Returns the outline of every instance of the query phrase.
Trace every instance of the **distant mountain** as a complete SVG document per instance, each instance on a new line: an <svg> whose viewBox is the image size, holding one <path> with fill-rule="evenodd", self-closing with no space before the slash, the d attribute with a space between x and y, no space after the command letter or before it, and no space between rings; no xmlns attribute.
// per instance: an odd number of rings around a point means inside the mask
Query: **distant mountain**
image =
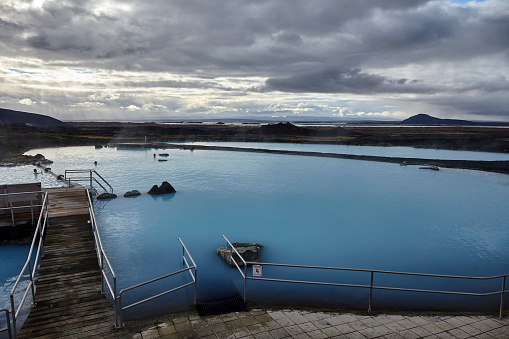
<svg viewBox="0 0 509 339"><path fill-rule="evenodd" d="M452 125L459 126L457 125L466 126L475 126L482 125L479 123L465 120L447 119L443 119L430 116L426 114L418 114L402 121L400 124L407 125Z"/></svg>
<svg viewBox="0 0 509 339"><path fill-rule="evenodd" d="M11 124L26 124L31 126L40 127L69 127L69 125L57 119L47 116L39 114L29 113L23 112L0 108L0 124L8 125Z"/></svg>

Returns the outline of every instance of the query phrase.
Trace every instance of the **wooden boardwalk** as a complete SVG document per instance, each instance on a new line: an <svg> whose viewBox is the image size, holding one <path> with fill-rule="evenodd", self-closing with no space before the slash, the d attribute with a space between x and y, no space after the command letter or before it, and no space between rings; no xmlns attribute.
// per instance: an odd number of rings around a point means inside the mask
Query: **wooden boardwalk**
<svg viewBox="0 0 509 339"><path fill-rule="evenodd" d="M50 202L49 209L50 218L45 241L45 255L42 259L37 286L36 300L38 305L32 309L19 334L19 338L123 338L129 336L126 329L117 330L114 326L115 321L114 310L101 291L101 275L94 247L93 233L88 222L89 217L88 212L86 193L84 189L64 189L48 189Z"/></svg>

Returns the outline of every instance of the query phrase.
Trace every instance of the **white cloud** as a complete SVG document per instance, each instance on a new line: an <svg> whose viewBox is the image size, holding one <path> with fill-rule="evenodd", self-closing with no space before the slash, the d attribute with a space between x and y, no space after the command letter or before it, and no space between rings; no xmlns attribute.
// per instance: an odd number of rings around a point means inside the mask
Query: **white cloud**
<svg viewBox="0 0 509 339"><path fill-rule="evenodd" d="M126 107L122 107L122 108L127 110L130 111L139 111L141 108L135 105L130 105Z"/></svg>
<svg viewBox="0 0 509 339"><path fill-rule="evenodd" d="M19 100L18 102L23 105L28 105L28 106L36 104L36 102L31 100L32 99L26 98Z"/></svg>

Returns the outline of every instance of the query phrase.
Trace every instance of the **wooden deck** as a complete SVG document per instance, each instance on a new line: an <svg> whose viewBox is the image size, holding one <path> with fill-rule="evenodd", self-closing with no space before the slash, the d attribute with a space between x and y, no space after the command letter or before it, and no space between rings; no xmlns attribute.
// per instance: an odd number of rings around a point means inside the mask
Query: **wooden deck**
<svg viewBox="0 0 509 339"><path fill-rule="evenodd" d="M84 215L89 215L86 189L82 187L78 188L58 188L46 189L42 190L49 193L49 214L50 218L67 216Z"/></svg>
<svg viewBox="0 0 509 339"><path fill-rule="evenodd" d="M45 255L42 259L37 286L37 292L36 296L37 306L32 309L19 334L19 338L121 338L128 337L128 332L124 329L117 330L114 326L115 320L113 308L101 292L101 275L94 247L93 234L88 219L88 213L86 193L84 189L64 189L49 190L50 212L50 218L45 241Z"/></svg>

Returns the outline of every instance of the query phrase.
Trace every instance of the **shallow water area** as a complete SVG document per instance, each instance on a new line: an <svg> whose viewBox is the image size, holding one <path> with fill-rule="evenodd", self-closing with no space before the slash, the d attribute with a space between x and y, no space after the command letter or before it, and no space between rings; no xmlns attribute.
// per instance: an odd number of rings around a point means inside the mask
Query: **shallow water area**
<svg viewBox="0 0 509 339"><path fill-rule="evenodd" d="M45 173L41 168L35 166L29 165L24 165L22 166L4 166L0 167L0 185L7 184L12 184L33 183L40 182L42 188L46 188L63 187L62 183L56 180L55 176L49 173ZM38 173L34 175L34 169L36 169ZM49 164L48 167L52 167Z"/></svg>
<svg viewBox="0 0 509 339"><path fill-rule="evenodd" d="M243 283L239 273L221 261L214 251L224 245L223 233L233 242L254 242L262 244L262 261L269 262L477 276L509 273L509 212L506 206L509 196L509 176L472 171L447 169L428 171L412 166L351 160L237 152L166 149L118 150L114 148L70 147L55 149L33 150L56 162L51 166L57 174L67 169L95 168L114 188L118 199L95 202L95 209L105 248L117 274L119 290L182 268L179 236L183 240L198 266L198 301L212 301L243 292ZM248 281L248 299L271 303L366 307L369 290L354 288L305 286L292 284ZM496 310L498 298L463 298L376 290L374 294L374 306L411 307L416 304L423 308L447 305L451 307ZM264 277L364 284L369 284L369 274L337 273L263 267ZM376 276L376 283L381 285L444 289L449 288L488 290L500 288L499 280L482 285L453 281ZM186 309L192 302L192 286L136 309L130 314ZM131 302L190 280L186 273L157 285L125 294L126 301ZM177 194L123 198L123 192L137 188L143 193L167 180L176 188ZM170 154L163 163L159 161L162 152ZM322 150L329 152L327 144Z"/></svg>

